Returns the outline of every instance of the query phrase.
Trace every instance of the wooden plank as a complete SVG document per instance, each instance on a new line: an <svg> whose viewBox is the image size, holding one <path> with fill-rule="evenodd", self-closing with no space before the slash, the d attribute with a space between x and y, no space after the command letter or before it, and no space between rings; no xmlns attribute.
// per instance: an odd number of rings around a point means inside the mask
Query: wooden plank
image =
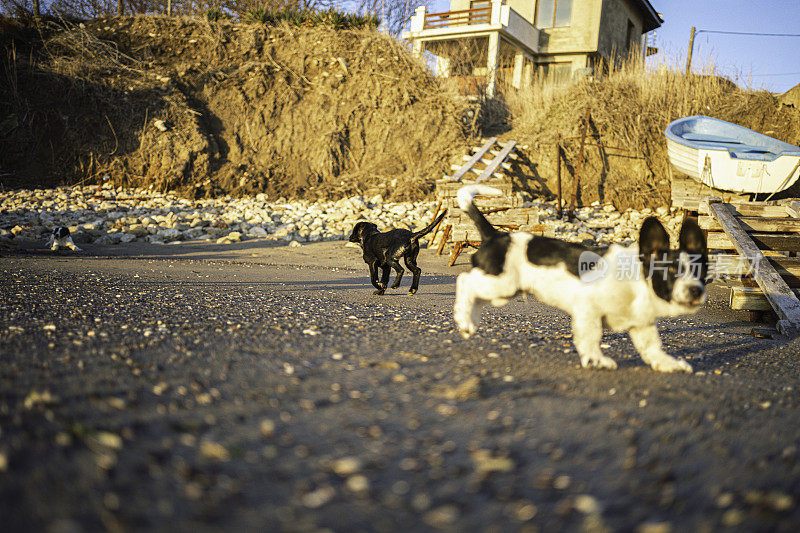
<svg viewBox="0 0 800 533"><path fill-rule="evenodd" d="M800 235L783 235L764 233L750 233L750 237L760 250L783 251L800 251ZM721 232L709 232L707 238L708 248L712 250L716 249L721 250L734 250L735 246L725 233Z"/></svg>
<svg viewBox="0 0 800 533"><path fill-rule="evenodd" d="M745 259L738 255L734 254L716 254L709 257L709 275L713 277L724 276L748 276L750 273L750 266ZM800 288L800 258L795 258L783 256L765 256L770 263L789 286L793 288Z"/></svg>
<svg viewBox="0 0 800 533"><path fill-rule="evenodd" d="M451 241L470 240L476 240L480 242L481 238L475 226L470 222L465 222L452 225L450 236ZM543 234L547 229L544 224L509 224L508 227L500 227L498 228L507 231L522 231L537 234Z"/></svg>
<svg viewBox="0 0 800 533"><path fill-rule="evenodd" d="M747 232L795 232L800 231L800 218L780 218L755 216L738 216L737 220ZM702 215L698 217L698 223L702 229L711 230L721 230L720 226L713 216L706 215Z"/></svg>
<svg viewBox="0 0 800 533"><path fill-rule="evenodd" d="M772 311L772 307L769 302L760 289L749 287L733 287L730 292L729 303L731 309L737 310L760 311Z"/></svg>
<svg viewBox="0 0 800 533"><path fill-rule="evenodd" d="M515 153L512 153L508 155L507 159L515 160L519 159L519 155ZM500 150L495 150L493 149L488 152L494 156L496 156L500 154Z"/></svg>
<svg viewBox="0 0 800 533"><path fill-rule="evenodd" d="M455 181L460 180L471 168L478 161L490 150L497 140L495 136L486 141L482 147L463 165L451 176L451 179Z"/></svg>
<svg viewBox="0 0 800 533"><path fill-rule="evenodd" d="M512 140L507 142L503 147L501 151L491 162L476 180L476 182L484 181L496 171L499 165L503 163L508 155L513 151L517 142Z"/></svg>
<svg viewBox="0 0 800 533"><path fill-rule="evenodd" d="M788 217L785 207L772 202L768 203L760 202L737 202L726 202L734 208L734 214L738 216L759 217L765 217L784 218ZM702 215L710 215L709 208L704 200L714 197L701 198L701 206L699 212Z"/></svg>
<svg viewBox="0 0 800 533"><path fill-rule="evenodd" d="M741 193L737 193L711 188L687 176L677 174L673 172L670 181L672 206L681 208L690 211L698 211L701 198L709 196L715 196L720 198L729 203L733 203L748 202L750 195Z"/></svg>
<svg viewBox="0 0 800 533"><path fill-rule="evenodd" d="M447 183L437 183L436 191L438 196L455 197L460 189L475 182L449 182ZM500 180L494 181L493 179L492 182L488 182L483 184L499 189L504 195L511 195L512 191L512 184L508 182Z"/></svg>
<svg viewBox="0 0 800 533"><path fill-rule="evenodd" d="M738 222L726 204L718 202L713 202L710 207L739 254L746 259L753 269L753 276L779 318L778 328L784 335L791 336L800 335L800 301L792 290L780 276Z"/></svg>
<svg viewBox="0 0 800 533"><path fill-rule="evenodd" d="M794 218L800 218L800 202L796 201L790 201L783 207L788 215Z"/></svg>
<svg viewBox="0 0 800 533"><path fill-rule="evenodd" d="M504 208L515 208L519 206L521 202L521 200L515 196L510 197L479 197L474 199L474 202L477 207L483 211L487 209ZM453 210L459 209L458 204L455 198L452 197L443 199L448 209Z"/></svg>
<svg viewBox="0 0 800 533"><path fill-rule="evenodd" d="M491 163L493 159L485 158L481 158L478 162L483 163L481 164L487 165ZM501 167L509 171L513 166L509 163L501 163ZM474 160L474 156L472 157L463 154L462 159L466 161L470 161ZM474 165L472 170L475 171ZM513 154L509 154L509 157Z"/></svg>

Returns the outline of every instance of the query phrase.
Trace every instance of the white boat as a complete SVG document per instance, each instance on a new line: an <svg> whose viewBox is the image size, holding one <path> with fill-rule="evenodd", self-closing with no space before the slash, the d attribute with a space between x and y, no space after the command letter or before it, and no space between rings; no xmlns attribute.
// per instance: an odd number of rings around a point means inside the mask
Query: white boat
<svg viewBox="0 0 800 533"><path fill-rule="evenodd" d="M779 140L735 124L705 116L699 115L678 119L671 123L665 131L669 160L675 169L710 187L723 190L750 193L775 193L785 190L795 183L800 175L800 147Z"/></svg>

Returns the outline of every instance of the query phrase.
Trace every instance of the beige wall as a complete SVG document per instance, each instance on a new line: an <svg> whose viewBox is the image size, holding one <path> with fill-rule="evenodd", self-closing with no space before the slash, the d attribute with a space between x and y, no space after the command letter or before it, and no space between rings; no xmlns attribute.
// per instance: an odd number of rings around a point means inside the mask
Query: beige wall
<svg viewBox="0 0 800 533"><path fill-rule="evenodd" d="M603 0L573 0L571 24L569 27L540 29L540 37L539 41L540 53L545 54L550 54L582 52L590 52L596 50L598 38ZM530 16L533 20L533 12L534 2L530 1ZM514 5L515 0L511 0L512 9Z"/></svg>
<svg viewBox="0 0 800 533"><path fill-rule="evenodd" d="M640 52L643 22L642 14L634 8L630 0L604 0L603 5L601 23L604 29L598 41L598 53L609 59L615 52L619 58L626 58L630 51ZM628 21L633 22L633 37L630 49L626 40Z"/></svg>
<svg viewBox="0 0 800 533"><path fill-rule="evenodd" d="M470 8L470 0L451 0L449 10L454 11L465 10Z"/></svg>

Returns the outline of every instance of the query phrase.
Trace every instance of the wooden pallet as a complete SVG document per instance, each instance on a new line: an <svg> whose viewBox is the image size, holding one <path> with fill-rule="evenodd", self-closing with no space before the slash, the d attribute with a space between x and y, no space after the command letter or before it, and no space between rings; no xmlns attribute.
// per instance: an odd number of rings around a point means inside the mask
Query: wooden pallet
<svg viewBox="0 0 800 533"><path fill-rule="evenodd" d="M484 210L484 215L494 227L504 231L522 231L542 235L546 228L539 222L538 208L496 208ZM449 237L454 244L450 257L449 266L454 265L460 253L468 247L478 248L481 243L481 237L471 219L461 209L454 209L447 228L450 232Z"/></svg>
<svg viewBox="0 0 800 533"><path fill-rule="evenodd" d="M473 223L458 206L456 198L459 188L478 181L467 181L455 182L448 180L438 180L436 192L439 199L437 212L441 209L448 209L448 215L434 231L430 242L435 243L438 235L438 245L437 252L440 256L448 244L453 246L450 255L449 266L453 265L462 251L469 247L479 247L481 239ZM514 194L510 183L500 178L486 179L482 183L498 189L504 194L500 197L487 197L479 196L474 199L474 203L486 216L491 223L500 229L508 231L520 230L542 235L546 230L539 222L538 209L533 207L523 208L519 198Z"/></svg>
<svg viewBox="0 0 800 533"><path fill-rule="evenodd" d="M710 255L713 276L727 275L740 277L743 286L734 286L731 291L730 302L732 308L754 311L773 310L778 318L778 330L783 334L791 337L800 336L800 299L795 288L800 287L800 260L796 257L800 247L800 205L797 201L731 203L723 202L720 198L708 197L698 204L700 227L708 231L708 249L723 252Z"/></svg>
<svg viewBox="0 0 800 533"><path fill-rule="evenodd" d="M728 203L741 203L750 201L750 195L741 193L730 192L712 188L686 176L675 174L670 168L671 200L672 206L692 212L697 212L702 200L707 197L717 197Z"/></svg>

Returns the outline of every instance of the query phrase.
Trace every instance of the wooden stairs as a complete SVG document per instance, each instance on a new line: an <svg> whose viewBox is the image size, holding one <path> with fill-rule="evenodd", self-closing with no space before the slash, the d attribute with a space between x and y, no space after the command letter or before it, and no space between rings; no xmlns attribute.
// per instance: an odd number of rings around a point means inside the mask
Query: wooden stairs
<svg viewBox="0 0 800 533"><path fill-rule="evenodd" d="M513 191L511 182L503 171L512 171L512 161L516 159L516 142L512 140L501 144L496 137L492 137L479 147L473 148L473 156L464 155L464 162L461 166L453 165L454 175L436 181L436 194L438 199L437 214L442 209L448 209L448 215L434 231L430 242L435 245L438 237L437 253L441 256L446 246L453 245L448 266L453 265L462 251L468 247L479 247L480 237L473 223L457 205L456 196L459 189L468 184L481 183L499 189L504 193L502 197L476 197L475 202L491 223L500 229L525 231L542 234L545 228L539 224L538 209L530 207L523 207L520 199Z"/></svg>

